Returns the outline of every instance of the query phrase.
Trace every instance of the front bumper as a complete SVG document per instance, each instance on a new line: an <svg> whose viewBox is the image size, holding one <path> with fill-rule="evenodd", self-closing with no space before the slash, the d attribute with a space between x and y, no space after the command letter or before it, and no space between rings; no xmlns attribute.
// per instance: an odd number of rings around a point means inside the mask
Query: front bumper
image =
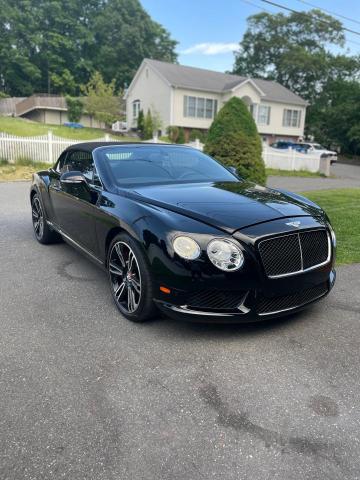
<svg viewBox="0 0 360 480"><path fill-rule="evenodd" d="M238 291L238 305L231 305L231 308L221 308L221 301L218 301L218 308L202 308L199 304L195 307L189 304L188 299L194 296L193 286L187 291L172 291L171 298L165 298L155 299L157 306L167 315L177 320L212 323L249 323L281 317L297 312L322 299L330 292L334 285L336 277L336 271L329 265L324 268L291 278L275 280L271 288L267 287L264 291L261 287L254 289ZM229 290L229 295L233 295L237 290ZM215 304L215 292L210 303ZM211 298L211 294L206 297Z"/></svg>

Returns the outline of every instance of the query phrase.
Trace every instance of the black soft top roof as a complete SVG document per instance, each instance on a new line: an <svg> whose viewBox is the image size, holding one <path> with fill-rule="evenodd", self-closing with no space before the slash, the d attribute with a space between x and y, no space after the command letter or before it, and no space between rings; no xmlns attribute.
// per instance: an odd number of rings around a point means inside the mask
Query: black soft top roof
<svg viewBox="0 0 360 480"><path fill-rule="evenodd" d="M170 145L172 144L156 143L141 143L141 141L135 142L131 142L102 141L98 142L91 142L77 143L70 146L65 151L80 150L90 152L94 150L99 147L103 147L123 145L134 145L153 146L151 145L158 146Z"/></svg>

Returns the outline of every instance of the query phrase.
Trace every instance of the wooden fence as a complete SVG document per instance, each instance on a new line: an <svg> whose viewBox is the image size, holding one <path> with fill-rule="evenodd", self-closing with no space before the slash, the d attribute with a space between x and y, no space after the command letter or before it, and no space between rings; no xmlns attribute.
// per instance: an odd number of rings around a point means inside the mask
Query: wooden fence
<svg viewBox="0 0 360 480"><path fill-rule="evenodd" d="M74 144L83 142L83 140L66 139L53 135L50 130L46 135L31 137L21 137L4 133L5 132L0 133L0 160L5 160L12 162L22 158L30 159L35 162L42 162L52 164L57 160L63 150ZM103 138L95 139L91 141L110 141L111 139L107 133Z"/></svg>

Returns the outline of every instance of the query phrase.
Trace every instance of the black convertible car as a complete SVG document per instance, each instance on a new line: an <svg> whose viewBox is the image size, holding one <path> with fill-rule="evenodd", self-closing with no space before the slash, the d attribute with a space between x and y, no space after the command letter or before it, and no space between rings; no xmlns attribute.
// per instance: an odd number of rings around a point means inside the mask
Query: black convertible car
<svg viewBox="0 0 360 480"><path fill-rule="evenodd" d="M298 310L326 296L336 282L334 269L336 238L326 215L320 207L301 196L256 185L239 178L233 169L225 167L206 155L189 147L158 144L93 143L76 144L64 151L53 168L34 174L30 192L33 225L36 238L41 243L50 243L61 238L79 249L107 270L111 290L116 306L125 317L134 321L145 321L153 316L157 307L172 317L215 322L244 322L274 317Z"/></svg>

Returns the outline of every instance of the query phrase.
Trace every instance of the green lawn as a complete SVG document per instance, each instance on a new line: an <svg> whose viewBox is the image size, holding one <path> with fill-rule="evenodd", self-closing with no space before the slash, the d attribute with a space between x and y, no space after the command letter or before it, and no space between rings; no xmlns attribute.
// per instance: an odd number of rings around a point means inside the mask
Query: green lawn
<svg viewBox="0 0 360 480"><path fill-rule="evenodd" d="M24 119L0 116L0 132L5 132L13 135L22 136L34 136L46 134L50 130L56 135L64 138L68 138L78 140L90 140L104 137L105 133L102 129L88 128L74 129L61 125L41 124L43 123L31 122ZM134 138L118 136L111 136L120 141L134 141Z"/></svg>
<svg viewBox="0 0 360 480"><path fill-rule="evenodd" d="M266 171L267 176L285 176L306 177L324 177L324 175L320 173L315 172L311 172L304 170L297 171L287 170L282 170L267 168Z"/></svg>
<svg viewBox="0 0 360 480"><path fill-rule="evenodd" d="M303 195L320 205L327 213L331 221L337 237L337 264L341 264L360 263L360 189L335 189L330 190L303 192Z"/></svg>

